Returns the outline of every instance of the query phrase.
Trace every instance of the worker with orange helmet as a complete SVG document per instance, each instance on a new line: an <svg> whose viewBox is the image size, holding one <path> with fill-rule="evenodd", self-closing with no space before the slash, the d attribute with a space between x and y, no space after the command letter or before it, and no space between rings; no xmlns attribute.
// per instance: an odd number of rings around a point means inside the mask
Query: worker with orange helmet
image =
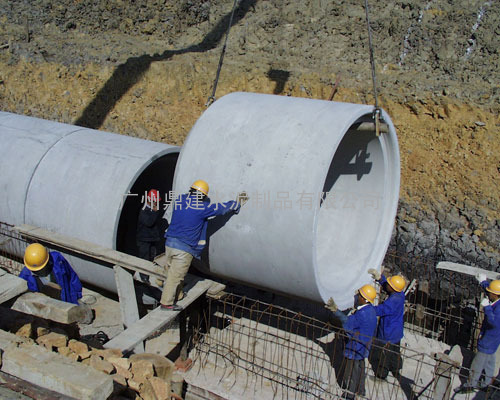
<svg viewBox="0 0 500 400"><path fill-rule="evenodd" d="M237 200L223 203L211 203L208 196L209 190L208 182L201 180L197 180L192 184L188 193L181 195L175 199L170 207L173 209L170 224L165 234L165 253L167 258L168 270L167 276L160 302L161 308L166 310L181 311L181 307L175 303L179 296L184 278L187 273L193 257L199 258L206 244L208 220L209 218L230 213L238 213L241 206L249 199L245 192L238 194Z"/></svg>
<svg viewBox="0 0 500 400"><path fill-rule="evenodd" d="M387 278L376 269L369 269L368 272L381 286L388 296L384 301L375 307L376 314L379 318L376 337L369 359L371 365L376 377L385 380L390 371L395 378L399 378L402 365L402 359L400 353L400 342L403 337L404 322L403 318L404 314L405 295L404 291L406 284L405 279L400 275L394 275Z"/></svg>
<svg viewBox="0 0 500 400"><path fill-rule="evenodd" d="M34 243L27 246L24 256L24 262L25 266L18 277L26 280L28 283L28 289L34 292L39 292L42 285L52 282L57 283L61 288L60 300L79 305L78 301L82 296L82 286L79 277L74 271L69 263L59 252L53 251L49 251L42 245L38 243Z"/></svg>
<svg viewBox="0 0 500 400"><path fill-rule="evenodd" d="M477 351L472 362L468 379L465 383L455 390L456 392L463 393L471 392L477 390L485 390L491 385L495 378L495 374L496 352L500 344L500 280L495 280L488 282L486 275L480 272L476 277L481 286L486 292L487 297L482 300L480 304L483 308L484 314L484 319L481 328L479 338L477 344ZM479 380L484 370L484 380L481 384Z"/></svg>
<svg viewBox="0 0 500 400"><path fill-rule="evenodd" d="M361 287L356 293L354 303L354 310L347 315L340 311L334 300L330 297L325 307L334 313L334 316L339 319L347 336L347 341L344 352L344 358L338 376L338 381L340 385L345 391L342 398L350 399L354 399L356 395L365 395L365 359L369 355L371 343L376 330L377 320L375 310L373 303L376 297L376 290L372 285L366 284Z"/></svg>

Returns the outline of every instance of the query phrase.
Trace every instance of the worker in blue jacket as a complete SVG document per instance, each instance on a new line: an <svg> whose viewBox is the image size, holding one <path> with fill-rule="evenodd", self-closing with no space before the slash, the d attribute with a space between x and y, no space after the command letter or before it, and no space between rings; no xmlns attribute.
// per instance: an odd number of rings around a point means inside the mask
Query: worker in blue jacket
<svg viewBox="0 0 500 400"><path fill-rule="evenodd" d="M35 243L28 246L25 251L24 258L24 262L25 266L18 277L26 280L28 283L28 289L34 292L40 292L40 286L50 282L55 282L62 288L60 300L79 305L78 301L82 296L82 286L79 278L65 258L58 252L54 251L48 252L44 246L38 243Z"/></svg>
<svg viewBox="0 0 500 400"><path fill-rule="evenodd" d="M495 280L488 282L485 274L478 274L476 277L482 288L486 291L487 297L480 302L484 312L484 319L481 328L479 338L477 344L477 351L471 365L470 372L468 379L465 383L455 390L456 392L465 393L477 390L485 390L492 384L496 376L495 369L496 356L495 354L500 344L500 280ZM484 370L484 382L480 384L479 380Z"/></svg>
<svg viewBox="0 0 500 400"><path fill-rule="evenodd" d="M354 399L356 394L365 396L365 359L369 355L371 344L377 323L376 313L373 305L376 295L376 291L374 287L370 285L364 285L357 291L354 302L354 311L346 315L339 310L333 298L329 299L325 306L328 309L333 312L335 317L339 319L347 336L347 341L344 352L344 359L338 375L338 380L341 388L345 390L342 398L349 399Z"/></svg>
<svg viewBox="0 0 500 400"><path fill-rule="evenodd" d="M388 278L375 269L369 269L368 271L372 276L382 287L388 296L385 301L375 307L376 313L379 318L376 337L369 359L371 365L376 377L380 379L386 379L390 371L395 378L399 378L402 365L402 359L400 353L400 342L403 337L405 297L404 290L406 283L405 279L399 275L394 275Z"/></svg>
<svg viewBox="0 0 500 400"><path fill-rule="evenodd" d="M192 184L189 192L181 195L169 206L173 208L170 224L165 234L165 251L167 259L168 269L167 277L160 301L161 309L179 311L183 309L175 303L182 288L182 283L193 258L199 258L206 244L207 227L209 218L230 213L238 213L241 206L249 199L244 192L238 195L237 201L230 201L223 203L211 203L208 197L209 189L208 183L202 180L197 180Z"/></svg>

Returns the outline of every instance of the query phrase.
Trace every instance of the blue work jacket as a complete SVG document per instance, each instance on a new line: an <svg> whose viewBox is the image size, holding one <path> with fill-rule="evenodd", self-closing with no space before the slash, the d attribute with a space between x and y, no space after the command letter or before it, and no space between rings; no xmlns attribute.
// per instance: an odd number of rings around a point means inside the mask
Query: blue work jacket
<svg viewBox="0 0 500 400"><path fill-rule="evenodd" d="M82 296L82 286L78 276L74 271L68 261L58 252L53 251L49 253L50 262L52 263L52 272L55 276L56 282L61 288L61 300L66 302L73 303L78 305L78 301ZM28 290L35 292L40 292L36 278L30 270L25 266L18 277L25 279L28 283Z"/></svg>
<svg viewBox="0 0 500 400"><path fill-rule="evenodd" d="M361 360L367 357L369 353L373 336L375 332L377 324L377 319L375 309L372 304L367 304L357 308L353 313L348 316L338 310L333 314L342 321L343 328L347 335L348 339L344 352L344 357L350 359Z"/></svg>
<svg viewBox="0 0 500 400"><path fill-rule="evenodd" d="M405 295L403 291L393 293L382 303L377 306L375 306L376 314L379 318L376 337L382 341L397 344L400 342L403 337L404 323L404 311ZM385 288L388 283L386 278L383 274L378 282Z"/></svg>
<svg viewBox="0 0 500 400"><path fill-rule="evenodd" d="M206 243L208 220L211 217L222 215L232 212L239 213L240 205L235 201L230 201L223 203L218 203L202 202L195 194L183 194L176 199L171 205L173 211L170 224L165 234L166 242L166 246L188 252L198 259Z"/></svg>
<svg viewBox="0 0 500 400"><path fill-rule="evenodd" d="M490 354L495 353L500 343L500 301L497 301L491 305L484 307L484 319L481 327L480 334L477 345L477 350L483 353ZM483 281L481 284L484 290L489 285L489 281Z"/></svg>

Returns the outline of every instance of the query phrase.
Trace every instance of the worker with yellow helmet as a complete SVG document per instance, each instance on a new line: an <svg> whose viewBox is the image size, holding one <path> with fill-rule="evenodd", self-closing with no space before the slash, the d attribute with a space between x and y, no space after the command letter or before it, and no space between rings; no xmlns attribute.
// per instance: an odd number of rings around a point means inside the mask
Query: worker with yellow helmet
<svg viewBox="0 0 500 400"><path fill-rule="evenodd" d="M394 275L387 278L376 269L369 269L367 273L371 274L373 279L381 285L388 297L381 303L375 307L376 314L379 318L376 337L369 359L371 365L376 377L385 381L390 371L395 378L399 378L402 365L402 359L400 353L400 342L403 337L404 323L404 319L405 295L404 291L406 284L405 279L400 275Z"/></svg>
<svg viewBox="0 0 500 400"><path fill-rule="evenodd" d="M230 213L238 213L241 206L249 199L245 192L238 194L237 200L223 203L211 203L208 196L209 190L208 182L202 180L196 180L191 186L189 192L176 198L171 205L172 213L170 224L165 234L165 253L167 258L168 270L167 276L160 302L161 309L179 311L183 309L175 303L179 296L184 278L187 273L193 257L200 258L202 251L206 245L208 220L209 218Z"/></svg>
<svg viewBox="0 0 500 400"><path fill-rule="evenodd" d="M34 243L27 246L24 256L24 262L25 266L19 276L28 282L28 289L34 292L40 292L41 286L50 282L56 282L61 288L60 300L79 305L78 301L82 296L82 286L79 277L74 271L69 263L59 252L53 251L49 251L42 245L38 243Z"/></svg>
<svg viewBox="0 0 500 400"><path fill-rule="evenodd" d="M463 393L471 392L477 390L485 390L491 385L495 378L495 374L496 352L500 344L500 280L493 280L489 282L485 274L479 273L476 278L482 288L485 290L487 297L482 300L480 304L483 308L484 314L484 319L481 328L479 338L477 344L477 351L472 362L468 379L465 383L455 390L456 392ZM480 383L480 378L483 373L484 370L484 381Z"/></svg>
<svg viewBox="0 0 500 400"><path fill-rule="evenodd" d="M325 307L334 313L334 316L339 319L346 334L348 339L344 351L344 358L338 376L338 381L340 385L345 391L342 398L350 399L354 399L356 395L365 396L365 358L368 357L373 336L375 332L377 321L375 310L373 303L376 297L376 289L371 285L367 284L359 288L355 296L354 305L355 309L348 316L339 310L334 300L330 297Z"/></svg>

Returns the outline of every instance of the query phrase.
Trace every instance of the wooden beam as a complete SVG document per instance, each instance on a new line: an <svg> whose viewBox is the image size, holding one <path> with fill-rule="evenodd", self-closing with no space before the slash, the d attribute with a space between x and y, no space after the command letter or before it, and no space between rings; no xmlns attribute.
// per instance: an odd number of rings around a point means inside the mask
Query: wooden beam
<svg viewBox="0 0 500 400"><path fill-rule="evenodd" d="M89 257L104 264L115 265L119 265L126 268L160 278L165 279L164 269L160 266L149 261L133 256L86 241L58 234L38 227L27 225L20 225L13 228L24 237L40 242L56 249Z"/></svg>
<svg viewBox="0 0 500 400"><path fill-rule="evenodd" d="M115 265L114 268L121 313L122 317L122 322L125 328L129 327L139 320L139 312L134 284L133 275L122 267ZM134 353L144 353L144 342L139 342L134 349Z"/></svg>
<svg viewBox="0 0 500 400"><path fill-rule="evenodd" d="M122 350L125 354L133 350L138 343L142 342L151 336L157 331L159 331L176 318L181 311L170 311L162 309L158 307L124 331L113 338L104 345L105 348L116 348ZM183 311L191 304L206 293L213 283L213 281L198 278L193 287L189 290L184 298L176 304L183 308Z"/></svg>
<svg viewBox="0 0 500 400"><path fill-rule="evenodd" d="M488 279L494 280L499 279L500 275L498 272L496 272L479 268L463 264L456 263L444 261L437 264L436 269L443 269L452 271L472 276L475 276L480 273L485 274Z"/></svg>
<svg viewBox="0 0 500 400"><path fill-rule="evenodd" d="M136 298L136 295L133 278L132 274L121 267L117 265L114 266L115 277L120 304L122 318L122 322L125 328L130 326L139 320L139 311Z"/></svg>

